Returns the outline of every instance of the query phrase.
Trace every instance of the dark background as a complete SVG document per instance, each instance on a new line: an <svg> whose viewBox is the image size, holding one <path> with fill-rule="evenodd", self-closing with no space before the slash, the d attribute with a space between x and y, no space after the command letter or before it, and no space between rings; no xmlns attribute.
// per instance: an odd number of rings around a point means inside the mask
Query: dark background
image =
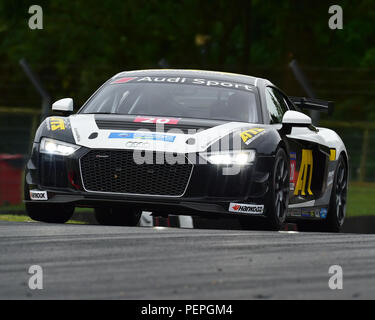
<svg viewBox="0 0 375 320"><path fill-rule="evenodd" d="M264 1L257 0L241 1L211 0L109 0L103 1L81 0L69 1L65 0L41 1L0 0L0 106L40 107L40 98L26 78L18 63L19 59L26 58L34 71L38 73L44 85L54 100L67 96L73 97L78 108L101 83L114 74L126 70L163 67L205 69L243 73L267 78L291 95L305 95L287 65L293 59L297 59L319 97L338 102L333 119L375 121L375 83L373 75L375 68L375 0L343 1L312 1L290 0ZM32 30L28 28L29 13L28 9L33 3L43 7L44 21L44 30ZM329 15L328 8L335 4L342 5L344 16L344 30L331 30L328 26Z"/></svg>

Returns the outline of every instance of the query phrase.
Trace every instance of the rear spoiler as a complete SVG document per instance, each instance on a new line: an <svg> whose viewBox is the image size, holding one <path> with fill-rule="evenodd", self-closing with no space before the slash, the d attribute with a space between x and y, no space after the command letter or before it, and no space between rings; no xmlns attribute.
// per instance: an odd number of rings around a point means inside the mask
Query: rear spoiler
<svg viewBox="0 0 375 320"><path fill-rule="evenodd" d="M306 109L319 111L322 112L327 112L330 116L333 112L334 108L334 102L330 101L327 101L316 99L301 97L289 97L289 98L293 103L293 104L302 109Z"/></svg>

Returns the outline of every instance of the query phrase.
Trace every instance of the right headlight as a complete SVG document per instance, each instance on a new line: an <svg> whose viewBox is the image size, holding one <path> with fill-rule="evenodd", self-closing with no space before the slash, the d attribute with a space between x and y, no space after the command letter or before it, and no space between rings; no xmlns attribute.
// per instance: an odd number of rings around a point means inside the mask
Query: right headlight
<svg viewBox="0 0 375 320"><path fill-rule="evenodd" d="M74 153L74 152L80 148L80 146L57 140L48 138L42 138L40 145L40 152L42 153L60 155L64 156L68 156Z"/></svg>
<svg viewBox="0 0 375 320"><path fill-rule="evenodd" d="M219 165L248 165L255 161L256 154L256 150L242 150L238 151L232 151L218 152L204 153L200 155L207 161L212 164Z"/></svg>

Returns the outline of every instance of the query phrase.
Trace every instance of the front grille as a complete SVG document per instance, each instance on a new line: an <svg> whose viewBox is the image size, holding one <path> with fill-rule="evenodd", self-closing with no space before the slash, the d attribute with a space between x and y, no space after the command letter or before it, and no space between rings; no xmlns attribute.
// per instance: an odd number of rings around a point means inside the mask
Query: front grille
<svg viewBox="0 0 375 320"><path fill-rule="evenodd" d="M133 159L133 151L129 150L92 150L80 159L82 176L84 187L87 191L112 193L133 194L176 196L182 196L187 186L193 167L190 163L172 165L167 163L163 164L136 164ZM156 160L156 153L153 153L153 159Z"/></svg>

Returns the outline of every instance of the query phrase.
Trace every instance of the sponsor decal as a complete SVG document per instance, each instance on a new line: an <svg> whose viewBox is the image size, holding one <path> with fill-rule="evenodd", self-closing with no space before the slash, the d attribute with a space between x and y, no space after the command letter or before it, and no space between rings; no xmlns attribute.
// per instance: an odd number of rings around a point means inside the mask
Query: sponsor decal
<svg viewBox="0 0 375 320"><path fill-rule="evenodd" d="M296 159L296 154L295 152L291 152L290 155L290 190L294 191L297 179L298 173L296 170L296 163L297 157Z"/></svg>
<svg viewBox="0 0 375 320"><path fill-rule="evenodd" d="M147 142L139 141L130 141L126 143L126 146L130 148L147 148L151 145Z"/></svg>
<svg viewBox="0 0 375 320"><path fill-rule="evenodd" d="M335 170L331 171L328 173L327 186L331 185L333 183L334 175L334 171Z"/></svg>
<svg viewBox="0 0 375 320"><path fill-rule="evenodd" d="M123 77L125 78L121 78L116 80L111 83L112 84L116 84L125 83L133 80L137 78L138 77Z"/></svg>
<svg viewBox="0 0 375 320"><path fill-rule="evenodd" d="M74 134L75 132L77 142L80 142L81 138L77 128L74 128Z"/></svg>
<svg viewBox="0 0 375 320"><path fill-rule="evenodd" d="M142 78L136 77L125 77L118 79L114 80L111 84L115 84L131 82L136 83L140 82L157 83L171 83L190 84L206 86L211 87L217 87L230 88L248 91L253 91L254 86L248 84L229 82L231 81L223 81L208 79L196 78L174 77L140 77Z"/></svg>
<svg viewBox="0 0 375 320"><path fill-rule="evenodd" d="M253 91L253 86L245 84L228 82L224 81L219 81L203 79L193 79L192 82L192 84L198 84L208 86L216 86L228 88L240 89L248 91Z"/></svg>
<svg viewBox="0 0 375 320"><path fill-rule="evenodd" d="M63 119L54 117L51 117L49 120L50 129L53 131L60 130L65 130L65 124Z"/></svg>
<svg viewBox="0 0 375 320"><path fill-rule="evenodd" d="M306 217L314 218L317 217L316 214L317 211L319 215L319 210L313 209L308 208L310 209L308 209L302 209L302 211L301 216Z"/></svg>
<svg viewBox="0 0 375 320"><path fill-rule="evenodd" d="M315 209L315 216L316 218L320 218L320 209L316 208L318 209Z"/></svg>
<svg viewBox="0 0 375 320"><path fill-rule="evenodd" d="M111 132L108 138L111 139L137 139L150 140L157 141L174 142L176 136L169 135L163 134L145 133L125 132Z"/></svg>
<svg viewBox="0 0 375 320"><path fill-rule="evenodd" d="M253 128L240 133L242 134L239 135L241 136L243 142L247 145L249 145L255 138L260 136L261 134L265 133L265 129L261 128Z"/></svg>
<svg viewBox="0 0 375 320"><path fill-rule="evenodd" d="M229 207L229 211L231 212L240 213L254 214L255 215L263 214L264 209L264 205L248 204L230 203Z"/></svg>
<svg viewBox="0 0 375 320"><path fill-rule="evenodd" d="M321 208L320 211L320 218L325 219L327 218L327 214L328 212L327 208Z"/></svg>
<svg viewBox="0 0 375 320"><path fill-rule="evenodd" d="M289 209L288 212L288 216L295 217L300 217L301 215L301 209L295 208L297 209Z"/></svg>
<svg viewBox="0 0 375 320"><path fill-rule="evenodd" d="M151 117L147 117L137 116L134 122L148 123L161 124L177 124L180 120L182 118L167 118Z"/></svg>
<svg viewBox="0 0 375 320"><path fill-rule="evenodd" d="M31 190L29 192L31 201L32 200L39 201L44 201L48 200L47 191Z"/></svg>
<svg viewBox="0 0 375 320"><path fill-rule="evenodd" d="M330 161L335 161L336 159L336 149L330 149Z"/></svg>
<svg viewBox="0 0 375 320"><path fill-rule="evenodd" d="M305 211L303 210L301 214L302 217L315 217L314 211Z"/></svg>
<svg viewBox="0 0 375 320"><path fill-rule="evenodd" d="M178 83L184 83L188 81L186 80L190 80L187 82L191 82L191 79L184 78L178 77L141 77L143 78L139 78L136 82L159 82Z"/></svg>
<svg viewBox="0 0 375 320"><path fill-rule="evenodd" d="M296 185L294 192L294 195L298 195L300 194L303 196L305 196L307 192L309 195L313 195L312 191L311 190L312 174L313 170L313 161L312 150L303 149L302 152L302 158L300 168Z"/></svg>

